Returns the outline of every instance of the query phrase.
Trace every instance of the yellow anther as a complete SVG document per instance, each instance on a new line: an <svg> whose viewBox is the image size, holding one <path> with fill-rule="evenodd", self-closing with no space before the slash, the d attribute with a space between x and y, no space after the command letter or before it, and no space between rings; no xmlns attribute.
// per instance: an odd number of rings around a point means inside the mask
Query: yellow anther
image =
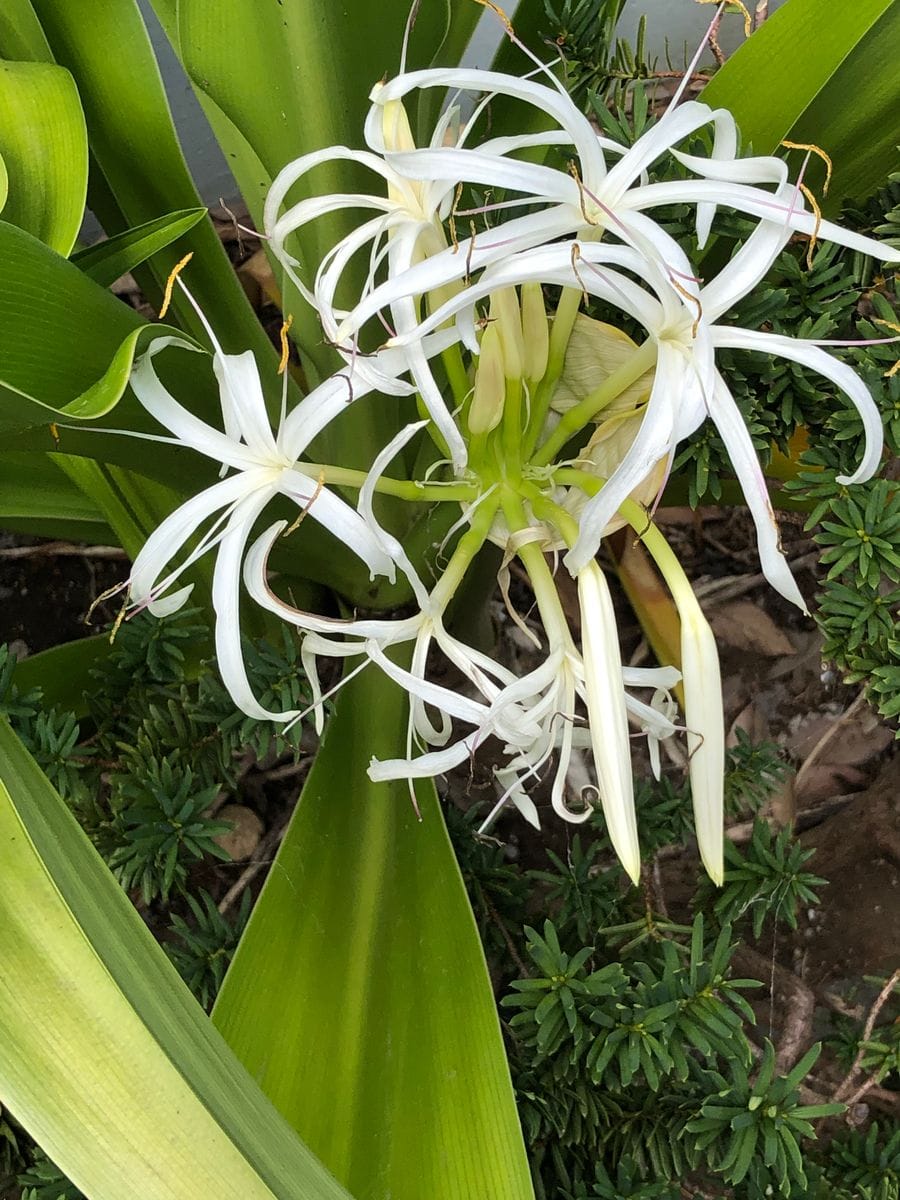
<svg viewBox="0 0 900 1200"><path fill-rule="evenodd" d="M784 148L803 150L807 152L807 155L814 154L825 164L826 176L822 190L823 196L827 195L833 172L833 163L831 158L826 152L816 145L811 143L798 143L788 140L784 140L780 143Z"/></svg>
<svg viewBox="0 0 900 1200"><path fill-rule="evenodd" d="M55 445L58 449L60 442L59 430L56 423L50 423L49 429Z"/></svg>
<svg viewBox="0 0 900 1200"><path fill-rule="evenodd" d="M810 239L806 258L807 268L811 270L813 265L812 260L813 253L818 239L818 234L821 224L822 218L821 209L815 196L811 190L803 183L798 184L801 191L810 203L815 217L815 224Z"/></svg>
<svg viewBox="0 0 900 1200"><path fill-rule="evenodd" d="M173 290L175 282L180 273L187 265L191 260L193 256L193 252L189 252L177 263L170 273L166 283L163 302L159 315L160 320L164 318L171 304Z"/></svg>
<svg viewBox="0 0 900 1200"><path fill-rule="evenodd" d="M290 356L290 347L287 335L293 324L293 316L288 314L281 327L280 332L281 354L278 370L279 375L283 374L287 368Z"/></svg>
<svg viewBox="0 0 900 1200"><path fill-rule="evenodd" d="M515 39L515 32L512 24L507 14L492 0L475 0L476 3L491 10L496 15L503 25L507 34L511 39Z"/></svg>
<svg viewBox="0 0 900 1200"><path fill-rule="evenodd" d="M876 318L874 323L890 330L900 335L900 325L884 319ZM884 374L884 378L891 378L900 371L900 358Z"/></svg>
<svg viewBox="0 0 900 1200"><path fill-rule="evenodd" d="M745 37L750 37L752 30L752 17L745 4L740 0L727 0L727 6L732 9L737 9L742 13L744 20L744 33ZM700 4L721 4L723 0L695 0Z"/></svg>

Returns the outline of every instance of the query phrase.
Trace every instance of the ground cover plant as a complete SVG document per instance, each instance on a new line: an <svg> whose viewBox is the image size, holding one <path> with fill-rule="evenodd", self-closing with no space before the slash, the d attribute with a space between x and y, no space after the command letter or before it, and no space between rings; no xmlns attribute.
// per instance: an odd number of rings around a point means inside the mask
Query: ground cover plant
<svg viewBox="0 0 900 1200"><path fill-rule="evenodd" d="M722 22L743 24L747 42L706 85L696 58L676 69L614 40L619 3L525 5L513 24L490 4L341 9L323 17L298 0L271 11L190 1L155 6L229 155L263 245L254 268L268 299L268 333L250 307L181 162L140 15L130 2L88 24L82 4L20 3L0 23L5 88L2 319L3 522L14 531L118 544L132 561L127 579L94 596L110 632L0 665L3 863L0 1094L6 1183L27 1195L320 1196L892 1195L896 1191L895 974L875 972L850 999L818 990L780 960L814 930L827 878L789 828L864 704L896 717L896 494L885 456L897 453L896 181L887 172L896 6L879 1L827 16L818 0L790 0L777 14L719 5L705 37L719 62ZM712 613L697 542L677 526L682 503L746 505L719 552L759 570L749 585L717 561L717 594L771 588L751 617ZM764 695L779 696L798 723L841 678L858 695L806 755L766 741ZM757 689L719 665L739 623L764 658L794 655L804 635L833 675L770 668ZM491 72L453 66L481 8L499 22L506 41ZM128 270L157 321L146 322L105 289ZM75 249L86 193L111 239ZM387 63L381 82L360 82L353 45L366 41ZM873 845L896 863L890 825L869 818ZM829 790L811 825L853 802ZM773 604L788 641L772 654ZM819 643L806 614L818 588ZM866 79L852 112L839 97Z"/></svg>

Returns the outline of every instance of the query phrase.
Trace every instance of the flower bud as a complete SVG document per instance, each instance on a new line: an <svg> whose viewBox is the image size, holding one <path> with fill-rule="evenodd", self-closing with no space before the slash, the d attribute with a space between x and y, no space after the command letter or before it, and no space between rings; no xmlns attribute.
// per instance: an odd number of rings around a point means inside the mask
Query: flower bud
<svg viewBox="0 0 900 1200"><path fill-rule="evenodd" d="M523 375L527 380L536 381L541 380L546 372L549 354L549 327L543 293L540 283L533 281L523 284L521 291L523 350Z"/></svg>
<svg viewBox="0 0 900 1200"><path fill-rule="evenodd" d="M515 288L509 287L491 293L490 318L499 331L503 354L503 368L507 379L521 379L523 371L524 348L521 317L518 300Z"/></svg>
<svg viewBox="0 0 900 1200"><path fill-rule="evenodd" d="M492 322L486 328L482 336L473 395L468 415L469 430L473 435L486 434L498 426L503 414L506 390L504 371L504 357L500 333L496 323Z"/></svg>

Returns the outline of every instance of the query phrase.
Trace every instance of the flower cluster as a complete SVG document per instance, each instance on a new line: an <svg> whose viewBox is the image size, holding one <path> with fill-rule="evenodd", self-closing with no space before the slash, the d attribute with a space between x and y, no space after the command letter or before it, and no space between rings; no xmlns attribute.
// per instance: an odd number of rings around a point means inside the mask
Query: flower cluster
<svg viewBox="0 0 900 1200"><path fill-rule="evenodd" d="M367 151L338 147L308 155L282 170L265 203L265 231L272 249L345 363L271 429L253 356L224 354L209 329L221 398L223 431L202 423L169 395L154 372L153 356L171 340L157 340L135 369L133 385L140 401L180 441L222 464L222 480L169 516L140 553L131 578L132 601L164 613L184 602L187 589L171 590L185 566L215 547L214 591L220 671L236 702L252 716L291 721L297 712L269 713L252 696L243 665L239 629L241 581L253 602L299 629L319 723L322 718L321 659L373 663L409 692L407 757L371 764L373 780L434 776L460 765L493 738L499 808L509 801L535 824L534 783L549 774L552 807L567 821L587 820L598 796L616 852L633 880L640 870L629 739L644 734L657 771L660 741L685 732L700 852L713 880L722 879L723 722L716 643L682 569L651 518L678 446L709 416L719 431L755 522L762 570L775 589L805 611L804 602L782 554L775 517L750 434L715 360L718 349L737 348L782 356L818 371L847 396L862 418L866 449L848 484L872 477L882 453L880 416L862 380L818 344L733 327L724 319L738 299L755 289L791 236L828 240L895 262L899 254L823 220L778 157L737 157L738 137L732 115L694 101L676 102L629 148L599 135L548 71L542 81L473 70L425 70L376 85L364 131ZM288 521L255 531L264 508L279 495L322 524L376 576L404 576L415 599L414 616L337 618L303 611L278 595L267 563ZM446 624L447 609L477 554L488 540L503 548L502 584L514 557L527 575L544 636L539 664L524 676L461 641ZM605 535L629 524L657 562L681 617L681 667L623 668L609 586L596 557ZM419 412L378 452L366 474L303 460L312 438L373 392L402 397ZM376 511L376 496L385 492L405 500L450 503L458 514L434 584ZM701 248L715 229L720 208L750 216L756 225L729 262L708 279L653 213L672 204L692 206ZM309 195L309 176L323 162L352 158L377 180L372 194ZM517 136L481 136L488 104L497 95L540 110L551 129ZM362 213L361 221L313 264L300 251L309 224L348 210ZM406 106L420 91L437 88L451 97L426 147L413 140ZM640 343L580 312L584 297L595 297L643 332ZM581 637L575 638L555 583L557 569L567 569L577 581ZM592 757L596 785L572 797L573 756L583 748ZM679 160L683 179L652 183L647 172L666 155ZM436 682L428 666L435 651L465 683L459 688ZM419 463L415 479L387 476L394 461ZM169 563L202 524L206 530L178 568ZM681 680L685 703L680 719L670 691ZM333 489L358 489L355 508ZM690 140L705 140L706 154L685 152ZM305 198L289 201L301 180Z"/></svg>

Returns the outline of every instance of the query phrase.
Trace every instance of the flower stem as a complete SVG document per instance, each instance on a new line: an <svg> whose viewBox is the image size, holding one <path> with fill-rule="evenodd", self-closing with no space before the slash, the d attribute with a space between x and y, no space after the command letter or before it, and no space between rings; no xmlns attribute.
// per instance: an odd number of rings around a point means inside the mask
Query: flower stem
<svg viewBox="0 0 900 1200"><path fill-rule="evenodd" d="M412 502L435 501L471 501L476 499L479 493L478 485L461 482L426 484L411 480L400 480L381 476L375 486L376 492ZM303 473L315 478L321 478L324 484L360 489L366 481L367 472L329 465L303 463Z"/></svg>
<svg viewBox="0 0 900 1200"><path fill-rule="evenodd" d="M563 414L557 427L530 460L534 466L545 466L552 462L568 441L623 392L655 365L657 354L657 342L649 337L625 363L611 373L603 383L580 402Z"/></svg>

